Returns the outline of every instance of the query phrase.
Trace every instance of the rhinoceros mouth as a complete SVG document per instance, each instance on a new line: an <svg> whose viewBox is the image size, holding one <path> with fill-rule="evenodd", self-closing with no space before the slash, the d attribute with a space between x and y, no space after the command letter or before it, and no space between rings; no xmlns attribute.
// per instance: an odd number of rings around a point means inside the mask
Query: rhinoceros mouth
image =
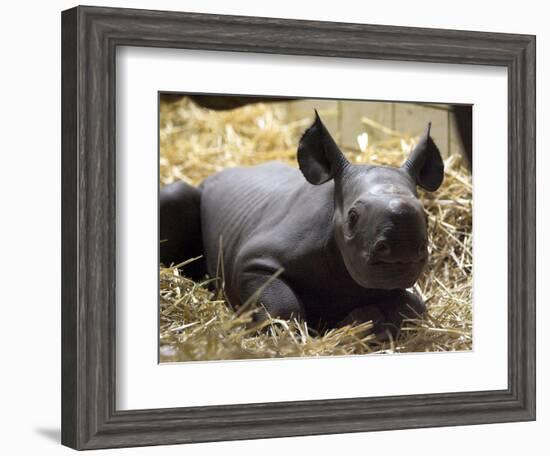
<svg viewBox="0 0 550 456"><path fill-rule="evenodd" d="M388 267L395 266L417 266L421 265L427 261L427 258L421 258L421 259L413 261L398 261L400 260L395 261L379 260L369 263L370 266L390 266Z"/></svg>
<svg viewBox="0 0 550 456"><path fill-rule="evenodd" d="M352 274L352 276L357 283L366 288L393 289L405 289L411 287L418 279L427 261L427 257L416 261L379 261L368 264L361 274Z"/></svg>

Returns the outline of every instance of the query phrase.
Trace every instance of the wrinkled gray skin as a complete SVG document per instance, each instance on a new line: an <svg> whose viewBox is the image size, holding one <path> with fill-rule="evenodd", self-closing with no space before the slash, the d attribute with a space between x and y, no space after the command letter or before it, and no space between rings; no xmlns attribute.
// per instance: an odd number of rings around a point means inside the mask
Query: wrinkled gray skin
<svg viewBox="0 0 550 456"><path fill-rule="evenodd" d="M272 317L305 319L310 325L321 328L334 327L353 322L373 320L376 334L383 339L396 334L404 317L420 317L425 311L425 305L419 297L405 290L415 283L427 262L427 218L416 191L417 185L434 192L443 180L443 165L439 151L429 135L429 126L423 139L401 168L351 164L347 161L317 115L314 123L302 136L298 150L299 171L276 161L249 168L229 168L209 177L200 185L200 213L206 268L211 276L219 275L223 269L226 294L232 305L238 307L260 289L258 300ZM281 270L274 280L272 275Z"/></svg>

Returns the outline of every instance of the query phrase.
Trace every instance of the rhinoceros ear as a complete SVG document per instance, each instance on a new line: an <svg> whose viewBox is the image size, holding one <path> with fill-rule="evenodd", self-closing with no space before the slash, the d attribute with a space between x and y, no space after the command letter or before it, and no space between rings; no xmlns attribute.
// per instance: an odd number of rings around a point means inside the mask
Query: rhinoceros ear
<svg viewBox="0 0 550 456"><path fill-rule="evenodd" d="M305 132L300 140L298 148L297 157L300 169L307 181L315 185L319 185L324 183L335 177L349 163L340 150L321 120L315 109L315 119L313 123Z"/></svg>
<svg viewBox="0 0 550 456"><path fill-rule="evenodd" d="M413 178L418 185L426 190L431 192L437 190L443 181L443 171L444 167L440 152L430 135L431 121L428 125L425 133L408 158L402 166Z"/></svg>

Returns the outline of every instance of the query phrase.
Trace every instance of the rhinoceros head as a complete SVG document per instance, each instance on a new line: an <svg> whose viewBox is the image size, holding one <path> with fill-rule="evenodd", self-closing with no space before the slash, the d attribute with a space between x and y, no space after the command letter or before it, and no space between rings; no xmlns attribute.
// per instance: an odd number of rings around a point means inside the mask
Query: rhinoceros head
<svg viewBox="0 0 550 456"><path fill-rule="evenodd" d="M430 136L430 124L421 140L401 167L391 167L349 163L333 139L316 112L315 120L302 136L298 149L298 160L300 169L307 181L314 185L320 185L334 179L334 199L333 234L346 269L355 282L366 288L391 289L401 289L410 287L415 283L426 264L428 256L427 219L423 206L418 198L417 185L428 191L436 191L443 181L443 164L439 150Z"/></svg>

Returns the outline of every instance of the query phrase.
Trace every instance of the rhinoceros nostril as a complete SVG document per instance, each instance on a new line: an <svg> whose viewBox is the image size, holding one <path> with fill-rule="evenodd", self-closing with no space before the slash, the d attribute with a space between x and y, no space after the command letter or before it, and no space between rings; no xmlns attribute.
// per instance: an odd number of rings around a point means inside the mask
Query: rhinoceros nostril
<svg viewBox="0 0 550 456"><path fill-rule="evenodd" d="M382 256L388 256L391 252L390 246L388 242L384 240L380 240L375 243L373 250L374 254L379 257Z"/></svg>

